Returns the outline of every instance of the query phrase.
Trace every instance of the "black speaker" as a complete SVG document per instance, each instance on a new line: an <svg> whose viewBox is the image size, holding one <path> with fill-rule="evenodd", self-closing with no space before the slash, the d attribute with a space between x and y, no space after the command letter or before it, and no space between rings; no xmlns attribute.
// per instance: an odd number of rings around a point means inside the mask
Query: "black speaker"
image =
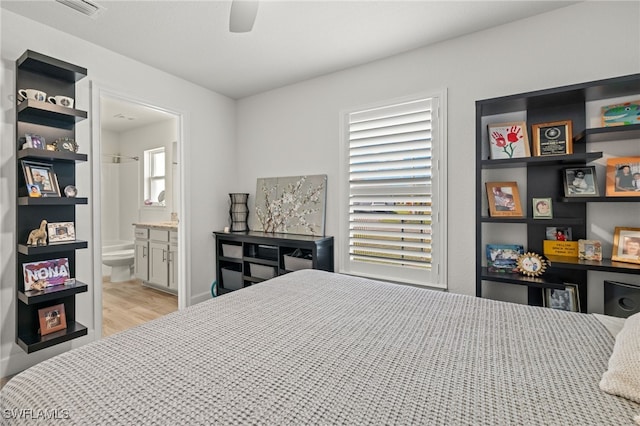
<svg viewBox="0 0 640 426"><path fill-rule="evenodd" d="M636 313L640 312L640 286L611 281L604 281L604 313L615 317L626 318Z"/></svg>

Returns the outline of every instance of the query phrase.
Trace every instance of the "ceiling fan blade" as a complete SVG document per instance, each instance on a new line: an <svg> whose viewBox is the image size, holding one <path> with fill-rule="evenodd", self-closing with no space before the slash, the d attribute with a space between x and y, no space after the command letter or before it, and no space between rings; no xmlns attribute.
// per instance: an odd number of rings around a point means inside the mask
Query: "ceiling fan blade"
<svg viewBox="0 0 640 426"><path fill-rule="evenodd" d="M253 27L257 13L259 0L232 0L230 15L229 28L230 31L236 33L242 33L251 31Z"/></svg>

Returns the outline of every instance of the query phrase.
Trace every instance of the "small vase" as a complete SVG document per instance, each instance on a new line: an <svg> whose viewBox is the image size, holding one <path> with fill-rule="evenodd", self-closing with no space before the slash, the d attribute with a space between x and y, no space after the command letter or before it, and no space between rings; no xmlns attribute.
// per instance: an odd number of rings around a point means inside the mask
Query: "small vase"
<svg viewBox="0 0 640 426"><path fill-rule="evenodd" d="M230 232L244 232L249 230L247 225L249 211L247 205L249 194L247 193L229 193L231 203L229 212L230 216Z"/></svg>

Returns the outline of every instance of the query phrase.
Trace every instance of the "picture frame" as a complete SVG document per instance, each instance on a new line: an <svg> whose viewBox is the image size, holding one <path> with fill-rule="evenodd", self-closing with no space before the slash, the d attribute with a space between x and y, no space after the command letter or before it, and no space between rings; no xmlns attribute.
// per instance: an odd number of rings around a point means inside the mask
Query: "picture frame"
<svg viewBox="0 0 640 426"><path fill-rule="evenodd" d="M75 241L75 227L73 222L56 222L47 224L48 232L48 239L50 244L54 243L70 241Z"/></svg>
<svg viewBox="0 0 640 426"><path fill-rule="evenodd" d="M488 125L488 135L490 147L490 159L504 159L530 157L530 145L528 135L526 122L520 120L519 122L497 123Z"/></svg>
<svg viewBox="0 0 640 426"><path fill-rule="evenodd" d="M31 184L27 184L28 193L29 197L33 197L31 198L38 197L42 197L42 194L38 186L39 185Z"/></svg>
<svg viewBox="0 0 640 426"><path fill-rule="evenodd" d="M607 158L606 175L606 196L625 197L640 197L640 156L634 156L630 157Z"/></svg>
<svg viewBox="0 0 640 426"><path fill-rule="evenodd" d="M69 258L58 258L56 259L51 259L25 263L22 264L23 274L23 279L24 291L35 290L40 290L48 287L52 287L64 284L71 279L70 272Z"/></svg>
<svg viewBox="0 0 640 426"><path fill-rule="evenodd" d="M640 124L640 100L636 100L628 102L601 107L602 127L610 127L636 124Z"/></svg>
<svg viewBox="0 0 640 426"><path fill-rule="evenodd" d="M583 166L579 167L574 167L563 169L563 180L565 197L595 197L599 195L595 166Z"/></svg>
<svg viewBox="0 0 640 426"><path fill-rule="evenodd" d="M602 261L602 243L597 240L592 240L578 239L578 258L582 260L587 260Z"/></svg>
<svg viewBox="0 0 640 426"><path fill-rule="evenodd" d="M546 240L565 241L572 241L572 227L546 227Z"/></svg>
<svg viewBox="0 0 640 426"><path fill-rule="evenodd" d="M490 217L523 217L523 213L520 201L520 197L517 182L511 181L509 182L486 182L486 188L488 200Z"/></svg>
<svg viewBox="0 0 640 426"><path fill-rule="evenodd" d="M580 306L578 288L576 284L565 283L565 289L561 289L547 288L543 289L544 295L543 299L544 301L544 306L553 309L576 312L580 312Z"/></svg>
<svg viewBox="0 0 640 426"><path fill-rule="evenodd" d="M46 147L45 138L39 135L34 134L30 133L26 133L25 136L27 147L44 150Z"/></svg>
<svg viewBox="0 0 640 426"><path fill-rule="evenodd" d="M533 218L536 219L553 219L552 202L552 198L532 198L532 202Z"/></svg>
<svg viewBox="0 0 640 426"><path fill-rule="evenodd" d="M43 197L59 197L61 195L56 174L51 164L22 160L22 166L24 175L27 185L37 185Z"/></svg>
<svg viewBox="0 0 640 426"><path fill-rule="evenodd" d="M38 315L40 327L40 333L42 336L53 333L57 331L66 329L67 327L66 317L64 303L59 304L43 308L38 310Z"/></svg>
<svg viewBox="0 0 640 426"><path fill-rule="evenodd" d="M573 145L572 120L559 121L540 123L532 125L533 155L537 156L564 155L573 153Z"/></svg>
<svg viewBox="0 0 640 426"><path fill-rule="evenodd" d="M506 244L487 244L486 247L487 267L489 272L513 273L517 273L517 260L520 255L524 253L524 248L522 245Z"/></svg>
<svg viewBox="0 0 640 426"><path fill-rule="evenodd" d="M640 264L640 228L626 227L615 227L614 236L613 249L611 259L616 261Z"/></svg>

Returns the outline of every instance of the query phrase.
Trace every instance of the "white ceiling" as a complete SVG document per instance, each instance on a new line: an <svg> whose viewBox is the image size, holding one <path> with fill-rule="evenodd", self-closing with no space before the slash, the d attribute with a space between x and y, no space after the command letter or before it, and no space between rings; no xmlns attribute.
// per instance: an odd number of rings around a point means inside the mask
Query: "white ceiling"
<svg viewBox="0 0 640 426"><path fill-rule="evenodd" d="M0 0L1 7L91 42L230 97L237 99L466 34L567 6L576 1L495 1L359 0L323 1L301 0L289 1L261 0L253 31L245 34L229 33L228 28L231 1L119 1L93 0L106 8L97 19L92 19L52 0L43 1L29 0L16 1Z"/></svg>

